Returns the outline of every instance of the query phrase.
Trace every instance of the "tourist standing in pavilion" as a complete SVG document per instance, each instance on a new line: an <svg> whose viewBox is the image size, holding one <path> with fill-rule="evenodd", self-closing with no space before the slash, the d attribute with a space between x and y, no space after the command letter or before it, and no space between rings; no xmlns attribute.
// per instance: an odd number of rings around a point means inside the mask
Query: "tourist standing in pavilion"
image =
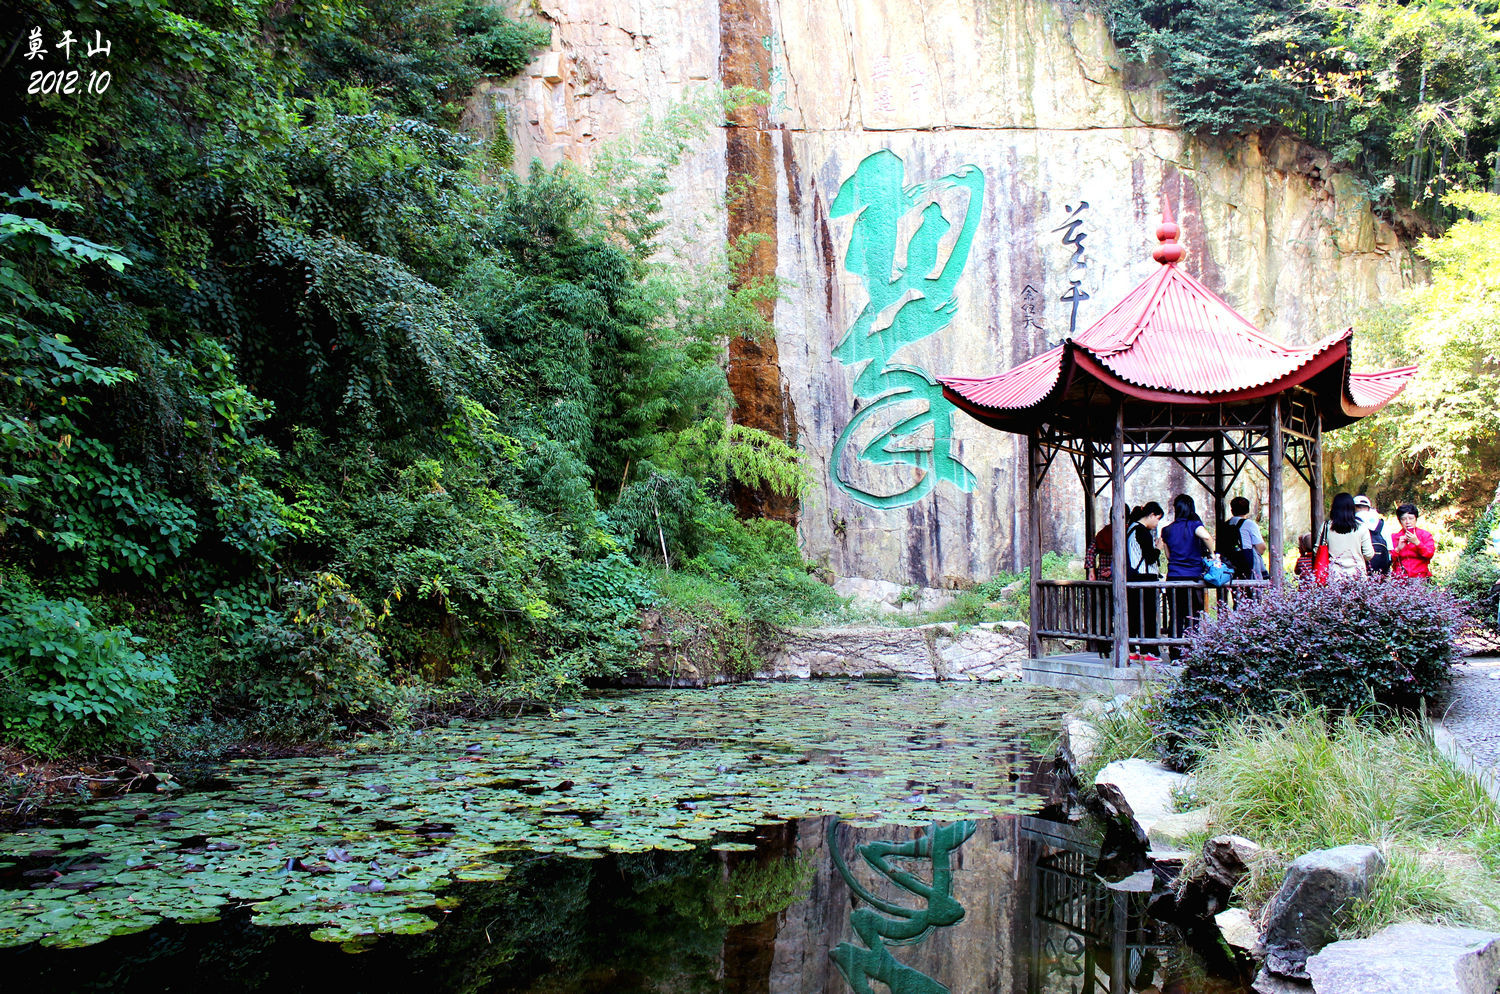
<svg viewBox="0 0 1500 994"><path fill-rule="evenodd" d="M1225 522L1223 535L1225 539L1219 542L1222 557L1234 568L1236 579L1266 579L1267 573L1264 557L1268 548L1258 524L1250 515L1250 501L1243 496L1236 496L1230 502L1231 518ZM1228 539L1233 539L1238 549L1232 557L1226 550L1225 545Z"/></svg>
<svg viewBox="0 0 1500 994"><path fill-rule="evenodd" d="M1159 563L1161 552L1157 544L1156 531L1164 514L1163 508L1156 501L1148 501L1131 512L1126 544L1127 562L1127 582L1158 582L1161 578ZM1154 640L1158 637L1158 595L1156 589L1131 588L1128 592L1129 634L1131 638ZM1130 662L1159 662L1159 657L1153 652L1136 652L1128 657Z"/></svg>
<svg viewBox="0 0 1500 994"><path fill-rule="evenodd" d="M1205 601L1204 590L1201 584L1205 567L1205 558L1214 555L1213 539L1198 514L1192 496L1180 494L1173 499L1173 521L1161 530L1157 546L1168 555L1167 581L1194 581L1195 587L1171 588L1170 593L1170 631L1173 638L1181 638L1191 622L1202 614Z"/></svg>

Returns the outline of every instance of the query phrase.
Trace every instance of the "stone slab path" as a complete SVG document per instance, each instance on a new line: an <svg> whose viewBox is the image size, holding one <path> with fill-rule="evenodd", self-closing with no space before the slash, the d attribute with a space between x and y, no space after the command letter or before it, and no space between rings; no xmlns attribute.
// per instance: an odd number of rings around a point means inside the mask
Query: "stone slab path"
<svg viewBox="0 0 1500 994"><path fill-rule="evenodd" d="M1493 778L1500 779L1500 656L1472 657L1454 668L1454 678L1447 698L1435 715L1466 754L1479 766L1487 768Z"/></svg>

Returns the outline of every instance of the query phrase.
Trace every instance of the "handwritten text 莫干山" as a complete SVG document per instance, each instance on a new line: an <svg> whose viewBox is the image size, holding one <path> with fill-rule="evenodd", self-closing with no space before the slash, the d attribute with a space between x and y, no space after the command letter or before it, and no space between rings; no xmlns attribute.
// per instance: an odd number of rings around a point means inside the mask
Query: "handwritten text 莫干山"
<svg viewBox="0 0 1500 994"><path fill-rule="evenodd" d="M96 30L93 39L76 37L71 29L63 30L49 49L41 27L33 26L27 36L28 48L22 57L29 63L42 62L42 67L32 66L27 89L27 95L48 95L103 94L113 81L109 70L81 68L85 59L109 58L113 43ZM63 64L60 68L46 68L49 57L60 53ZM80 68L73 68L76 47Z"/></svg>

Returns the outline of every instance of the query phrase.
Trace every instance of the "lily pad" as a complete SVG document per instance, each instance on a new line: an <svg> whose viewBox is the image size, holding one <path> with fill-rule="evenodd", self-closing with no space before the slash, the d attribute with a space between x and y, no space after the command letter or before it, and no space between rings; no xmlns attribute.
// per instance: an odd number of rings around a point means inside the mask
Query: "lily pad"
<svg viewBox="0 0 1500 994"><path fill-rule="evenodd" d="M70 828L34 828L0 838L0 879L20 879L23 889L0 890L0 944L84 945L157 923L210 921L230 907L250 905L257 925L313 924L315 938L347 943L375 934L431 929L440 892L456 881L504 880L511 862L542 852L597 859L603 851L684 850L787 819L837 814L857 825L912 825L1036 809L1041 799L1018 792L1013 766L1037 761L1026 748L1027 735L1054 729L1071 696L1016 685L799 683L598 695L578 707L503 723L456 722L412 738L402 752L375 752L368 741L344 758L233 761L222 772L223 789L164 797L133 795L84 807ZM21 867L49 870L35 877L20 877ZM726 840L720 850L745 848Z"/></svg>

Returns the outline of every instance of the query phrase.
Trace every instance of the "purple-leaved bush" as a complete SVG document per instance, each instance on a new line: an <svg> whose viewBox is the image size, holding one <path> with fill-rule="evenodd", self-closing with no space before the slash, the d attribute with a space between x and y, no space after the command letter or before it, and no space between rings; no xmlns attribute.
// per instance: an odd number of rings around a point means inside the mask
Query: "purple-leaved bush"
<svg viewBox="0 0 1500 994"><path fill-rule="evenodd" d="M1203 743L1226 718L1248 714L1272 714L1297 696L1334 711L1352 711L1374 704L1410 709L1439 689L1448 679L1454 640L1464 614L1462 603L1441 586L1411 580L1348 580L1319 586L1309 582L1268 592L1218 619L1206 618L1193 632L1183 658L1184 670L1162 695L1157 716L1167 743L1167 758L1179 765L1189 761L1195 745Z"/></svg>

